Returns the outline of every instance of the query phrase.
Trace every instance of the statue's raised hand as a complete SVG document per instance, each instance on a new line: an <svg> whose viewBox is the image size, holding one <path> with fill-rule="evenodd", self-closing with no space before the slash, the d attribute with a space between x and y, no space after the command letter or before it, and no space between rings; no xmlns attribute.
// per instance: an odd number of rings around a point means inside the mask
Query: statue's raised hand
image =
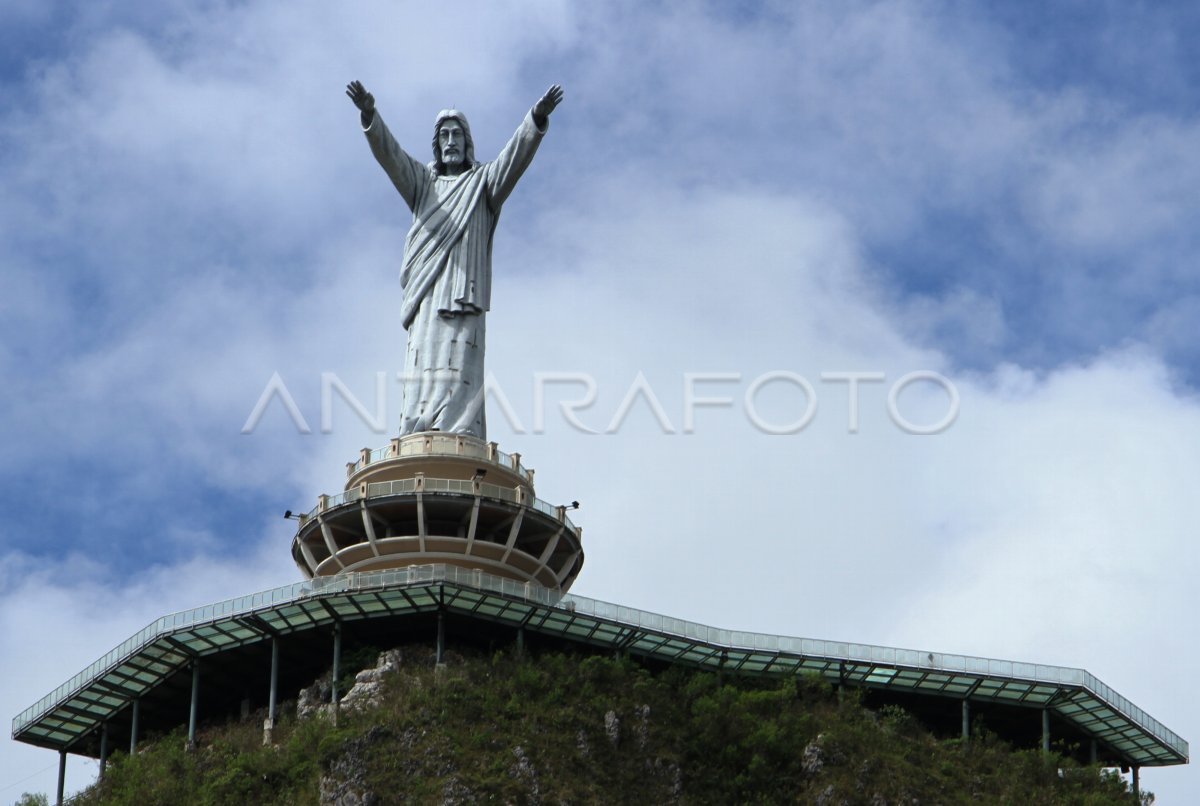
<svg viewBox="0 0 1200 806"><path fill-rule="evenodd" d="M534 106L532 111L535 118L543 119L548 117L553 110L560 104L563 99L563 91L561 85L555 84L548 89L548 90Z"/></svg>
<svg viewBox="0 0 1200 806"><path fill-rule="evenodd" d="M360 111L364 127L369 125L374 116L375 104L373 95L367 91L360 81L354 80L347 85L346 94Z"/></svg>

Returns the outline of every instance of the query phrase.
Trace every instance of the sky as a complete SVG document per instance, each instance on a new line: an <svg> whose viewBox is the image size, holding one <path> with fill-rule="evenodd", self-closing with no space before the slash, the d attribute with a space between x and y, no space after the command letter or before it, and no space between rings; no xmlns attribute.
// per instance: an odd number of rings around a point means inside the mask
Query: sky
<svg viewBox="0 0 1200 806"><path fill-rule="evenodd" d="M310 509L319 493L337 493L359 448L383 446L398 426L403 345L398 274L410 213L369 153L344 84L361 79L400 143L426 160L436 111L452 105L468 113L479 159L493 157L550 83L566 90L534 162L503 209L495 244L487 367L502 397L489 402L489 436L537 470L537 496L555 504L577 499L588 559L572 592L720 627L1084 667L1186 739L1200 738L1193 625L1197 607L1194 483L1200 476L1200 226L1199 9L1193 4L1122 2L458 3L453 13L417 2L7 2L0 6L0 370L0 480L8 505L0 534L0 711L9 719L158 615L296 581L285 510ZM0 804L55 787L56 754L0 738ZM1144 770L1142 783L1166 804L1200 801L1200 778L1188 767ZM306 427L274 395L258 419L250 416L277 373ZM72 760L68 791L90 784L96 762Z"/></svg>

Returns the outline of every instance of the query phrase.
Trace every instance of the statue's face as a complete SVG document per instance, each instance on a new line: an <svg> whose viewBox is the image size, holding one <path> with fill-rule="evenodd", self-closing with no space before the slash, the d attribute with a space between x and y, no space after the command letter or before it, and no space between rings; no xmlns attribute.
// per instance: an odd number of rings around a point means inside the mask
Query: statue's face
<svg viewBox="0 0 1200 806"><path fill-rule="evenodd" d="M450 169L461 166L466 158L466 138L461 124L456 119L448 119L439 126L438 133L438 142L442 162Z"/></svg>

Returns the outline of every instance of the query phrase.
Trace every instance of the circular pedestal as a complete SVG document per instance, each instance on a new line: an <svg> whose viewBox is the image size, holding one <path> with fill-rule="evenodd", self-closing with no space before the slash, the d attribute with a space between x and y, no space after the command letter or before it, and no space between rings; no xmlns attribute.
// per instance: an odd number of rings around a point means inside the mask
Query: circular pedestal
<svg viewBox="0 0 1200 806"><path fill-rule="evenodd" d="M522 467L519 454L504 454L496 445L468 436L429 432L393 439L387 447L374 451L363 449L358 462L348 463L346 490L335 496L322 495L316 508L302 517L292 547L293 558L306 578L431 563L448 563L540 585L563 594L581 570L584 558L580 530L568 519L565 507L548 505L534 496L533 472Z"/></svg>

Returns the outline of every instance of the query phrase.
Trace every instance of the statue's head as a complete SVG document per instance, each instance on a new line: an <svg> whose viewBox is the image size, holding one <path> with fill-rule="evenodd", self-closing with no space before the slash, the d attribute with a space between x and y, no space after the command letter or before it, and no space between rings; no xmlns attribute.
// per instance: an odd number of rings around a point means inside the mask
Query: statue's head
<svg viewBox="0 0 1200 806"><path fill-rule="evenodd" d="M436 119L433 138L434 170L437 174L453 173L474 166L474 148L468 122L462 113L454 109L440 111Z"/></svg>

